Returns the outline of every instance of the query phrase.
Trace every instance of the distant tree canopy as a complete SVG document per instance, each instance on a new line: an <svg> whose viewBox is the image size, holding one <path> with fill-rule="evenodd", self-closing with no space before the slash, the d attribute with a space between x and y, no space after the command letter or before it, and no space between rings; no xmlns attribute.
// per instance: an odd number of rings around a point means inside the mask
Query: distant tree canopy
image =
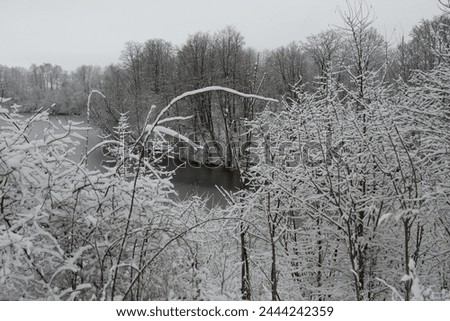
<svg viewBox="0 0 450 321"><path fill-rule="evenodd" d="M124 46L118 63L103 67L83 65L70 72L63 70L60 66L51 64L33 65L28 68L0 66L0 83L2 95L14 98L17 103L23 105L22 112L30 112L42 107L51 107L50 114L85 114L88 94L93 89L100 90L106 96L105 100L94 99L93 120L109 134L118 123L121 113L129 112L130 124L139 132L152 105L161 108L179 93L211 85L221 85L245 92L273 96L294 97L293 90L299 88L312 93L322 83L321 79L330 71L337 74L339 83L345 85L364 86L362 78L355 82L351 75L357 77L365 72L385 68L383 75L385 82L394 83L401 77L403 81L409 82L414 70L431 71L444 60L442 53L448 51L449 43L447 27L450 23L449 15L445 13L430 20L423 20L411 30L409 40L402 37L398 44L390 44L372 27L370 14L364 17L350 17L341 28L330 29L308 37L304 42L294 41L286 45L259 53L246 45L243 35L234 27L228 26L214 33L200 32L190 35L183 44L177 46L163 39L150 39L144 42L127 42ZM190 122L177 125L179 130L209 140L232 141L244 131L243 121L252 119L255 112L261 111L263 106L249 100L234 97L227 94L205 93L178 103L173 114L194 116Z"/></svg>

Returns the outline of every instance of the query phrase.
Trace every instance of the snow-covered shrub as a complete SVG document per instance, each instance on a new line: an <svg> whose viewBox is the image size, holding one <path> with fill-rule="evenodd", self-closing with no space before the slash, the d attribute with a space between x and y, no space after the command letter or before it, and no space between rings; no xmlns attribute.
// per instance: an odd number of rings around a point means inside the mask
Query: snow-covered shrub
<svg viewBox="0 0 450 321"><path fill-rule="evenodd" d="M164 118L164 114L174 102L190 94L188 93L175 99L158 114L148 116L145 128L133 142L123 139L129 127L126 115L122 115L120 124L116 129L117 137L106 140L87 152L78 163L71 157L82 136L78 131L88 129L83 124L70 122L59 135L48 117L48 111L40 111L26 119L6 108L0 108L0 272L1 300L157 300L178 299L201 300L238 298L238 256L234 255L233 240L239 220L221 209L209 210L205 201L195 197L182 202L176 200L170 173L158 165L159 156L146 149L147 142L157 145L164 142L166 136L175 136L197 148L189 139L162 125L177 118ZM96 171L91 170L85 165L87 156L96 148L108 148L117 161ZM29 129L38 121L48 122L49 126L40 138L28 137Z"/></svg>
<svg viewBox="0 0 450 321"><path fill-rule="evenodd" d="M27 133L35 121L49 121L47 111L41 111L27 119L2 107L0 115L1 126L0 137L0 269L1 299L97 300L126 299L168 299L176 295L181 298L187 290L180 288L180 276L191 270L189 249L192 245L187 240L182 241L192 224L197 224L199 219L206 219L200 214L208 211L197 198L180 204L173 201L173 186L170 181L170 175L151 163L151 157L141 158L136 153L136 147L122 146L131 150L127 153L140 167L135 169L132 178L120 174L121 161L100 171L92 171L87 168L83 160L78 163L69 159L78 140L82 138L77 131L84 128L80 124L70 123L63 134L56 134L52 123L39 139L30 138ZM164 271L172 270L174 262L182 262L175 267L180 271L169 276L172 280L168 289L159 283ZM108 141L113 145L120 145L121 141Z"/></svg>
<svg viewBox="0 0 450 321"><path fill-rule="evenodd" d="M376 73L367 73L363 96L339 83L330 72L315 93L306 93L300 90L295 100L286 101L276 112L267 110L249 125L255 139L251 151L257 161L247 174L248 188L236 195L235 208L241 212L244 219L251 221L245 236L250 263L253 297L264 299L340 299L377 300L392 299L392 291L384 284L389 284L398 289L406 300L417 298L417 282L401 281L404 275L410 275L409 261L413 259L424 288L439 291L448 287L449 241L448 200L449 159L448 154L448 66L444 65L429 73L420 75L413 85L398 84L399 92L384 84ZM432 298L428 290L423 293L424 298Z"/></svg>

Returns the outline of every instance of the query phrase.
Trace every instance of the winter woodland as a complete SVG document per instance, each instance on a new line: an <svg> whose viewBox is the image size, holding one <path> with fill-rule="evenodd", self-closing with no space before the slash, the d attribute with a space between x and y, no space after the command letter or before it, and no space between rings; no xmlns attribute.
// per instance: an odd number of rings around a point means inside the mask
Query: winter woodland
<svg viewBox="0 0 450 321"><path fill-rule="evenodd" d="M342 24L298 42L260 53L245 46L243 35L230 26L214 34L201 32L190 36L179 48L161 39L126 43L119 63L103 68L85 65L70 73L51 63L25 68L0 66L2 92L0 105L0 300L444 300L450 298L450 5L441 2L442 16L418 22L407 39L387 40L372 27L373 13L364 3L341 10ZM205 197L176 198L172 177L177 173L162 166L162 160L177 153L183 146L186 161L224 167L240 174L237 190L220 189L226 204L209 206ZM86 116L86 123L52 124L37 138L29 134L35 122L49 122L50 114L76 114ZM116 162L97 171L87 166L89 154L98 149L107 150ZM105 141L91 148L84 133L94 124L102 130ZM74 160L73 153L78 144L84 153Z"/></svg>

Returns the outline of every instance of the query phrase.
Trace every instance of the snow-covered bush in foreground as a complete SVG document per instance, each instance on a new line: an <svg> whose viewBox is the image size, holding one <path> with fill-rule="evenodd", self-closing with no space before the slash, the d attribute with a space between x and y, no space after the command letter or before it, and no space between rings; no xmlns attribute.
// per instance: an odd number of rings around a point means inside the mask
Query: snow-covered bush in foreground
<svg viewBox="0 0 450 321"><path fill-rule="evenodd" d="M224 282L215 284L204 265L203 250L199 250L200 243L207 244L207 232L196 234L195 229L202 229L209 223L217 235L220 226L214 227L214 215L223 215L219 211L210 213L201 200L194 198L185 202L174 202L170 194L174 193L169 174L155 166L153 156L141 157L143 149L137 141L130 149L129 156L137 164L131 179L119 174L123 165L120 156L115 166L105 167L103 171L92 171L87 168L83 159L78 163L69 159L75 143L73 137L80 139L77 130L84 129L80 124L70 123L65 134L56 134L52 127L44 132L42 138L32 139L27 134L34 121L48 121L48 112L40 111L27 120L3 107L0 111L0 282L2 300L34 300L38 299L59 300L109 300L188 299L229 298ZM163 116L159 115L141 136L148 139L158 124ZM159 135L151 135L152 139L163 139L164 131L159 130ZM120 141L108 141L113 145L121 145Z"/></svg>
<svg viewBox="0 0 450 321"><path fill-rule="evenodd" d="M259 161L247 174L248 189L236 194L235 209L242 212L244 218L253 222L246 230L247 255L250 259L248 283L253 284L252 295L265 298L298 300L335 299L380 300L401 298L408 300L438 298L433 292L447 291L450 269L448 203L449 187L448 90L450 67L443 65L433 72L419 75L413 85L403 86L398 93L368 74L364 95L358 95L350 88L345 88L329 73L319 89L314 94L299 91L296 100L286 102L275 112L267 110L250 124L255 140L251 151ZM388 284L401 294L393 297ZM257 281L266 278L264 287Z"/></svg>
<svg viewBox="0 0 450 321"><path fill-rule="evenodd" d="M165 114L175 102L187 96L210 90L224 90L243 95L230 89L219 87L212 87L186 93L176 98L157 115L149 113L143 130L133 142L121 139L129 128L126 115L122 115L116 130L117 138L106 140L85 153L78 163L71 156L78 141L84 138L76 131L88 129L70 121L63 134L56 134L55 125L50 122L46 111L40 111L27 120L6 108L0 108L0 285L0 299L7 300L168 300L186 299L190 300L239 299L239 259L233 238L240 220L221 209L208 209L206 201L195 197L182 202L175 201L171 175L157 164L161 156L150 153L146 148L149 141L156 146L164 141L166 136L175 136L197 148L194 143L165 126L167 122L180 119L176 117L164 118ZM115 164L98 171L88 170L86 159L93 150L107 146L116 158ZM41 138L28 137L29 129L38 121L48 122L49 126ZM88 103L88 125L89 121L89 98ZM251 98L262 98L251 94Z"/></svg>

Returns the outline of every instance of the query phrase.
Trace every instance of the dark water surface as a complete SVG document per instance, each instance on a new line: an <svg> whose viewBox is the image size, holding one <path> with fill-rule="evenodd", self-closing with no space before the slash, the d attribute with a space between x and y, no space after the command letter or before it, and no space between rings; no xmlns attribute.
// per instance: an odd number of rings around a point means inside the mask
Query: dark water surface
<svg viewBox="0 0 450 321"><path fill-rule="evenodd" d="M217 204L222 205L226 204L224 197L219 191L217 187L230 191L236 190L239 183L239 176L236 171L232 171L222 168L209 168L204 166L192 167L188 165L183 166L183 162L177 159L169 160L168 170L176 170L172 182L180 199L195 195L208 199L208 205L212 206ZM78 127L86 127L86 117L80 116L50 115L50 121L57 126L56 133L65 133L59 124L67 125L70 120L73 122L85 122ZM91 153L87 160L88 166L91 170L101 169L102 162L109 159L103 155L101 148L100 148ZM88 151L102 141L100 129L90 122L90 129L88 133ZM31 129L29 138L42 137L45 128L52 126L48 123L44 122L37 122ZM76 147L75 154L70 158L78 163L84 154L85 141L80 141L80 145ZM76 131L85 138L87 131ZM25 115L26 118L32 115Z"/></svg>
<svg viewBox="0 0 450 321"><path fill-rule="evenodd" d="M231 171L224 168L223 167L211 168L203 166L197 167L191 167L188 165L183 166L184 163L180 160L174 159L169 163L168 170L176 169L172 181L181 198L193 195L198 195L202 197L209 197L209 205L218 204L222 205L226 203L223 195L219 192L218 187L226 190L227 191L236 191L239 184L239 173L236 171Z"/></svg>

